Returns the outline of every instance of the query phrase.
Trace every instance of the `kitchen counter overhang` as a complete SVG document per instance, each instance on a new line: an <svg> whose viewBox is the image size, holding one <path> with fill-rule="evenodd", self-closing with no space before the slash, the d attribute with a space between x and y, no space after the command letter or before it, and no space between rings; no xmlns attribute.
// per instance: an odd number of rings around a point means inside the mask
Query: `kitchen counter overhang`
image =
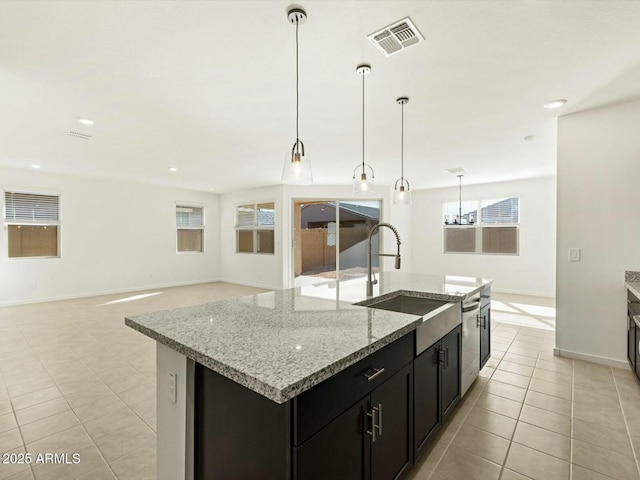
<svg viewBox="0 0 640 480"><path fill-rule="evenodd" d="M415 329L438 313L441 309L423 316L366 308L371 304L400 294L447 301L451 307L493 282L482 278L391 273L381 273L373 298L366 299L364 279L328 282L320 285L277 291L235 299L129 317L125 319L126 325L220 374L278 403L284 403Z"/></svg>

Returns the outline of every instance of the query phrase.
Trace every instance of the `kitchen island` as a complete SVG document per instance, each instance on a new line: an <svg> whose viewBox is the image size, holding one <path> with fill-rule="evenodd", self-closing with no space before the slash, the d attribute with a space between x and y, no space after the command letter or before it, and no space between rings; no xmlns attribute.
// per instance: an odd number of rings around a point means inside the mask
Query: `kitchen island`
<svg viewBox="0 0 640 480"><path fill-rule="evenodd" d="M441 385L445 364L457 373L450 386L454 394L450 407L460 398L460 371L461 305L465 300L489 289L490 279L405 274L382 272L372 298L367 300L364 279L333 282L126 318L126 324L157 341L158 437L158 479L259 478L324 478L334 465L347 478L369 478L378 463L392 472L373 475L383 479L410 470L417 448L414 433L414 364L417 360L416 331L441 323L446 331L431 344L435 361L422 363L436 366L437 385ZM407 297L440 300L441 305L422 316L366 307L401 294ZM447 332L454 333L456 345L441 346ZM347 452L347 464L328 450L335 448L336 452ZM389 453L374 453L386 444L394 447ZM439 407L437 418L441 422L444 413ZM345 445L331 445L332 441L341 440ZM440 391L435 401L442 404Z"/></svg>

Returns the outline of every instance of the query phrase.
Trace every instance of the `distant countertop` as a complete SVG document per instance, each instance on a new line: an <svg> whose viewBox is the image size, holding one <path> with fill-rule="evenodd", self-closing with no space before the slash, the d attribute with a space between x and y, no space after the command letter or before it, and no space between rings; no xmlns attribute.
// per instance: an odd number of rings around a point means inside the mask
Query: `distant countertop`
<svg viewBox="0 0 640 480"><path fill-rule="evenodd" d="M625 271L625 285L636 297L640 298L640 272L636 271Z"/></svg>
<svg viewBox="0 0 640 480"><path fill-rule="evenodd" d="M285 402L415 329L428 318L353 305L359 302L369 304L401 293L451 302L459 302L490 284L493 280L472 277L444 276L384 272L379 275L373 298L367 300L365 278L328 282L200 305L139 315L125 318L125 324L220 374L278 403Z"/></svg>

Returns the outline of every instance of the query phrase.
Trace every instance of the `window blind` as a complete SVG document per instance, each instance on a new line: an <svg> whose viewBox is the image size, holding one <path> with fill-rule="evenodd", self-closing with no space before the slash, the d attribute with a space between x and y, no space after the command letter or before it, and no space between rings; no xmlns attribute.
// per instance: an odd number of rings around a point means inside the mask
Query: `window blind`
<svg viewBox="0 0 640 480"><path fill-rule="evenodd" d="M57 223L59 220L59 196L55 195L45 195L5 191L5 220L8 222L33 223Z"/></svg>
<svg viewBox="0 0 640 480"><path fill-rule="evenodd" d="M481 222L484 224L510 224L519 223L519 198L515 198L505 198L489 200L483 200L481 203Z"/></svg>
<svg viewBox="0 0 640 480"><path fill-rule="evenodd" d="M202 228L203 224L203 207L197 207L178 205L176 208L176 221L178 228Z"/></svg>
<svg viewBox="0 0 640 480"><path fill-rule="evenodd" d="M257 204L257 220L258 226L265 227L274 227L275 223L275 204L273 202L269 203Z"/></svg>
<svg viewBox="0 0 640 480"><path fill-rule="evenodd" d="M255 224L255 215L254 213L255 209L255 205L242 205L237 207L237 216L236 227L253 227Z"/></svg>

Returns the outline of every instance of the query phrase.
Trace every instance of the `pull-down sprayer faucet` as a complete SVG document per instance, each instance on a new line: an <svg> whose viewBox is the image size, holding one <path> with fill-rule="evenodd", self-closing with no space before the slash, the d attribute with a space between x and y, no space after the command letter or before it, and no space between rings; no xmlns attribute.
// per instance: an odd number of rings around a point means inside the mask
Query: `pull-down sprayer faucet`
<svg viewBox="0 0 640 480"><path fill-rule="evenodd" d="M373 285L377 284L377 281L373 275L372 268L372 255L381 256L386 256L395 257L395 269L400 269L401 260L400 251L400 247L401 243L399 234L396 228L390 224L385 222L381 222L371 228L368 239L367 254L367 270L368 274L366 287L367 293L367 297L373 297ZM392 230L395 235L397 243L397 254L386 254L380 253L372 254L372 237L374 233L380 229L380 227L386 227Z"/></svg>

